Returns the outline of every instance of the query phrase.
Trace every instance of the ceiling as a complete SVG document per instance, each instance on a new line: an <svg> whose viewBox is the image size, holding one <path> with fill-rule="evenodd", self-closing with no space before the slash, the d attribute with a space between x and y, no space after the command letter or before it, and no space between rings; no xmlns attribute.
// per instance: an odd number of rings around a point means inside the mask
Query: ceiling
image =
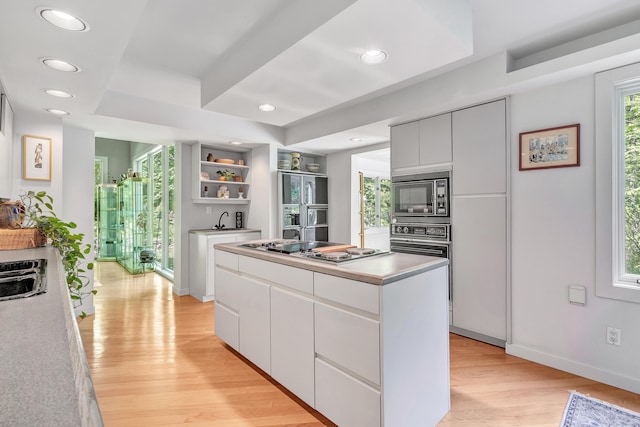
<svg viewBox="0 0 640 427"><path fill-rule="evenodd" d="M287 136L302 127L318 127L312 139L297 141L299 147L322 153L388 142L388 124L402 119L401 115L361 117L353 127L344 123L339 132L322 129L322 115L369 101L502 52L508 52L516 61L593 34L627 24L627 32L640 32L640 3L636 0L398 0L242 0L117 0L103 1L60 0L50 3L28 0L0 0L0 79L15 111L42 111L46 108L58 108L71 114L62 118L65 123L94 130L97 136L154 143L195 140L224 144L236 139L250 147L261 143L287 143ZM78 16L90 24L89 32L68 32L41 20L35 9L55 3L56 8ZM81 67L80 73L67 73L46 68L39 60L48 57L63 59ZM369 47L387 50L389 59L378 65L366 65L358 58ZM47 87L74 93L73 99L53 98L42 91ZM274 112L263 112L256 107L267 102L277 107Z"/></svg>

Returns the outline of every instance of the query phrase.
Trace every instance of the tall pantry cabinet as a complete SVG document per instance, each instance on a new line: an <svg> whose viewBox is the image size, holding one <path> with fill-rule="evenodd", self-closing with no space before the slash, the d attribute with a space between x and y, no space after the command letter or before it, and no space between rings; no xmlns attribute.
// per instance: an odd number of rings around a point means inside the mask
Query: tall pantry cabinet
<svg viewBox="0 0 640 427"><path fill-rule="evenodd" d="M509 179L510 163L508 137L508 98L482 104L391 127L391 165L392 175L414 174L424 171L451 170L451 271L452 281L451 304L451 331L502 346L507 338L507 300L509 281Z"/></svg>
<svg viewBox="0 0 640 427"><path fill-rule="evenodd" d="M507 100L503 99L457 111L452 112L453 169L451 186L452 196L451 220L452 224L452 329L462 333L471 332L470 336L503 346L507 338L508 244L508 186L509 156L507 118Z"/></svg>

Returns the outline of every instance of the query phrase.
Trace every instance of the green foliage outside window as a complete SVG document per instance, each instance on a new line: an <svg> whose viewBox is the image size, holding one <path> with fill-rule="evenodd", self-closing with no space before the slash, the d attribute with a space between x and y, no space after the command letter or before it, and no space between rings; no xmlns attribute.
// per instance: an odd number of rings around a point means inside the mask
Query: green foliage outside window
<svg viewBox="0 0 640 427"><path fill-rule="evenodd" d="M364 177L364 224L366 228L371 227L382 227L390 225L391 188L391 180L377 177Z"/></svg>
<svg viewBox="0 0 640 427"><path fill-rule="evenodd" d="M625 252L626 274L640 274L640 93L626 96L625 101L625 221Z"/></svg>

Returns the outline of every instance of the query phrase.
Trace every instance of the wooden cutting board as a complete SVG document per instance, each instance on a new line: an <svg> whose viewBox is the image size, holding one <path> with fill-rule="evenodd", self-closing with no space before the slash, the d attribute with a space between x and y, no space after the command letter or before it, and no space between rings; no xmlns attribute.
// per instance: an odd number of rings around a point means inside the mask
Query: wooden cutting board
<svg viewBox="0 0 640 427"><path fill-rule="evenodd" d="M354 245L349 245L345 244L343 245L339 245L323 247L315 248L314 247L313 251L324 253L333 252L338 252L345 251L348 249L357 247Z"/></svg>

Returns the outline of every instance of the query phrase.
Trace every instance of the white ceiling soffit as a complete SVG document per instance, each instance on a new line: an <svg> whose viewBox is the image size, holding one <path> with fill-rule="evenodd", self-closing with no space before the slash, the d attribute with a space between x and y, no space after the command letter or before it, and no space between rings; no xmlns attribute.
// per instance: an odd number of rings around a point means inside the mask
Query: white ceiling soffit
<svg viewBox="0 0 640 427"><path fill-rule="evenodd" d="M44 93L42 89L53 88L68 91L77 95L72 102L65 103L63 108L72 114L89 114L94 111L109 83L112 73L122 56L144 10L147 0L112 0L104 2L55 1L55 6L81 18L92 25L90 31L80 33L61 30L41 19L35 10L44 3L31 0L1 0L0 5L0 52L2 59L2 75L6 80L7 93L15 110L58 107L61 102ZM56 58L73 63L82 70L77 73L67 73L51 69L40 63L42 58ZM112 27L99 24L103 22L118 22L118 30L114 32ZM49 82L55 81L55 87Z"/></svg>
<svg viewBox="0 0 640 427"><path fill-rule="evenodd" d="M206 80L203 80L202 101L206 109L226 114L245 117L250 120L282 126L353 99L466 57L473 53L471 5L468 0L359 0L254 72L214 99L207 95ZM390 55L386 62L376 65L367 65L358 60L361 53L370 48L384 49ZM263 103L275 105L277 110L267 114L256 108ZM402 25L394 25L390 28L392 22L402 22ZM227 81L229 87L236 81ZM247 56L246 50L241 54Z"/></svg>

